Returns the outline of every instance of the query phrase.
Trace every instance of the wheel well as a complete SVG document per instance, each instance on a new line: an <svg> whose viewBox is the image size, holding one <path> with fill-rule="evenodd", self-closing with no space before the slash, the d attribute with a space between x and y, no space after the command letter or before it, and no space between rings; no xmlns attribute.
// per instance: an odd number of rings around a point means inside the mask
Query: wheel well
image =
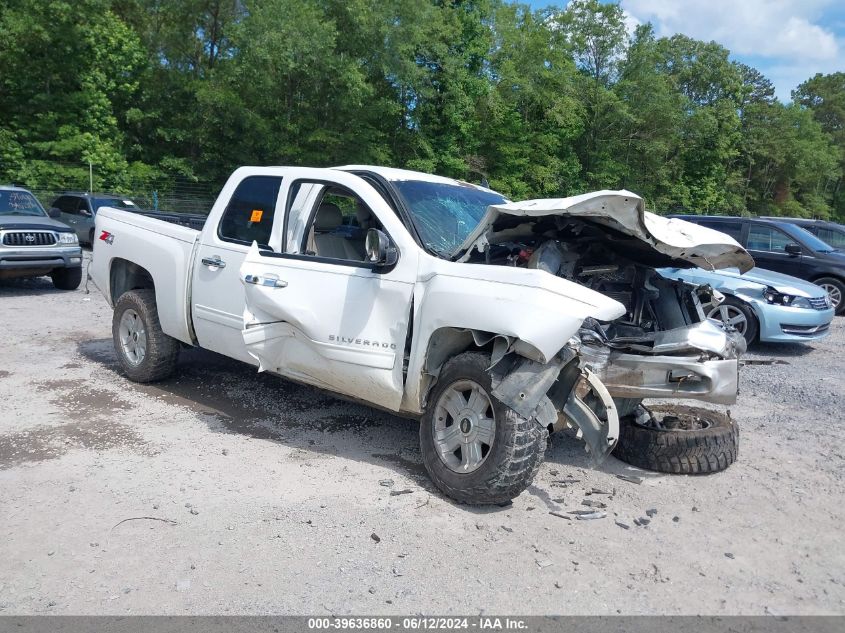
<svg viewBox="0 0 845 633"><path fill-rule="evenodd" d="M110 293L113 305L125 293L131 290L140 289L155 289L153 278L146 269L134 263L124 259L118 258L112 261L110 272Z"/></svg>
<svg viewBox="0 0 845 633"><path fill-rule="evenodd" d="M822 279L832 279L837 281L845 285L845 278L842 277L836 274L823 274L815 276L812 280L812 283L816 283L818 281Z"/></svg>
<svg viewBox="0 0 845 633"><path fill-rule="evenodd" d="M491 365L496 365L506 354L513 353L543 363L547 362L539 351L531 345L514 337L480 330L451 327L445 327L434 331L429 339L422 369L420 394L423 407L430 390L434 385L444 364L451 358L466 351L476 351L491 354Z"/></svg>

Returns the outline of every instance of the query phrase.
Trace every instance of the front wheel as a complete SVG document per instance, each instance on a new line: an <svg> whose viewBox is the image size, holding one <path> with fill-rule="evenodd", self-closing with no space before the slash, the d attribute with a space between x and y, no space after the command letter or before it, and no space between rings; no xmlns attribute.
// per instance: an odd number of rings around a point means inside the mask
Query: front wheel
<svg viewBox="0 0 845 633"><path fill-rule="evenodd" d="M838 316L845 311L845 301L842 300L845 295L845 284L841 281L835 278L826 277L816 280L814 283L827 291L830 297L832 306Z"/></svg>
<svg viewBox="0 0 845 633"><path fill-rule="evenodd" d="M721 304L710 309L707 315L708 318L721 322L723 327L734 329L745 338L746 343L749 345L753 343L758 333L759 328L757 320L751 308L743 302L731 296L727 296Z"/></svg>
<svg viewBox="0 0 845 633"><path fill-rule="evenodd" d="M460 503L473 504L502 504L516 497L532 482L543 459L548 432L535 421L523 418L491 395L491 379L487 369L490 363L489 355L470 352L458 355L444 365L421 421L420 430L421 451L425 467L436 486L445 494Z"/></svg>
<svg viewBox="0 0 845 633"><path fill-rule="evenodd" d="M165 379L171 375L175 368L180 347L179 341L165 334L160 327L154 290L140 289L127 292L116 301L113 317L113 340L116 354L124 372L133 382L147 383Z"/></svg>
<svg viewBox="0 0 845 633"><path fill-rule="evenodd" d="M64 268L54 269L50 274L51 279L55 288L62 290L74 290L78 288L82 279L82 267Z"/></svg>

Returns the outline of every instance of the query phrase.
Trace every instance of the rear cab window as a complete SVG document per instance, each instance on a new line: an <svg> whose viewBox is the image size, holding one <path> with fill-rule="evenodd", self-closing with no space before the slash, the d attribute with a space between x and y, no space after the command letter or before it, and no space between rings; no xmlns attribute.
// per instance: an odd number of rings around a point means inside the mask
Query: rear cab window
<svg viewBox="0 0 845 633"><path fill-rule="evenodd" d="M258 243L259 247L272 250L269 244L273 225L277 201L283 178L279 176L248 176L240 182L231 197L221 217L218 227L218 237L224 241L249 246L254 242Z"/></svg>

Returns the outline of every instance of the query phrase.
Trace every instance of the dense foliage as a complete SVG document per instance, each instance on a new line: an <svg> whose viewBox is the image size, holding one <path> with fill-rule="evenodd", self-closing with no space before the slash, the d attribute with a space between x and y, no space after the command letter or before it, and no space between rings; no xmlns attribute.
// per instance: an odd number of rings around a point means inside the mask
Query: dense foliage
<svg viewBox="0 0 845 633"><path fill-rule="evenodd" d="M845 218L845 73L814 76L797 88L789 105L776 100L772 84L753 68L731 61L724 46L679 35L658 39L648 24L628 36L620 7L591 0L572 0L564 10L551 7L541 11L499 0L0 0L0 178L60 187L86 182L89 160L95 165L101 187L124 190L139 179L165 177L218 185L240 164L334 165L361 162L397 165L478 181L487 177L492 187L515 198L561 196L602 188L628 188L643 195L651 209L695 212L773 214Z"/></svg>

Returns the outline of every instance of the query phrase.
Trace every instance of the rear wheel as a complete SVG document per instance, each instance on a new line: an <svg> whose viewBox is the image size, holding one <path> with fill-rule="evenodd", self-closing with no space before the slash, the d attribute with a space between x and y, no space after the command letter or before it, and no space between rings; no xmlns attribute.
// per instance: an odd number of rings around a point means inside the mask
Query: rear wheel
<svg viewBox="0 0 845 633"><path fill-rule="evenodd" d="M448 496L463 504L496 504L506 502L519 495L532 481L542 461L548 432L535 421L523 418L491 395L491 380L487 369L490 363L490 356L480 353L463 353L447 362L441 372L420 425L421 450L424 464L435 485Z"/></svg>
<svg viewBox="0 0 845 633"><path fill-rule="evenodd" d="M743 336L748 344L751 344L757 336L759 328L757 320L751 308L743 302L733 297L727 296L721 304L710 309L707 315L708 318L713 319L722 323L723 327L729 327L734 329Z"/></svg>
<svg viewBox="0 0 845 633"><path fill-rule="evenodd" d="M89 232L88 240L88 244L92 247L93 247L95 232L94 228L91 228Z"/></svg>
<svg viewBox="0 0 845 633"><path fill-rule="evenodd" d="M62 290L74 290L78 288L82 279L82 267L66 268L54 269L50 274L51 279L55 288Z"/></svg>
<svg viewBox="0 0 845 633"><path fill-rule="evenodd" d="M845 296L845 284L841 281L835 278L826 277L816 280L814 283L827 291L830 297L832 305L837 315L842 314L845 310L845 301L842 300Z"/></svg>
<svg viewBox="0 0 845 633"><path fill-rule="evenodd" d="M174 371L180 347L179 341L165 334L162 330L159 322L154 291L149 289L131 290L122 295L116 303L113 316L113 342L118 359L125 374L133 381L144 383L162 380L170 376Z"/></svg>

